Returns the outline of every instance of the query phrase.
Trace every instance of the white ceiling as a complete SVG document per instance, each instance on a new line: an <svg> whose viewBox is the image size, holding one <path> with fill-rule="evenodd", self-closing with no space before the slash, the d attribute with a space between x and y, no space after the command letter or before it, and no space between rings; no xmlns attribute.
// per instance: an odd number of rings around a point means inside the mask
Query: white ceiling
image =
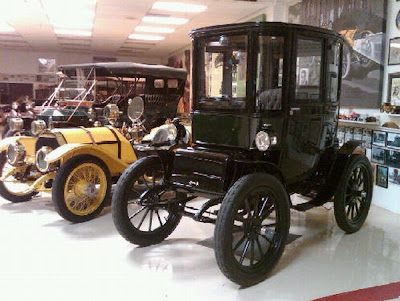
<svg viewBox="0 0 400 301"><path fill-rule="evenodd" d="M95 8L95 15L93 33L91 37L56 36L51 25L41 0L0 0L0 21L4 20L16 30L14 33L0 34L0 48L24 49L54 51L95 52L110 55L130 55L162 58L190 44L188 33L193 28L219 24L232 23L245 20L259 13L264 13L273 6L288 2L293 2L293 0L258 0L258 2L250 2L227 0L160 0L169 1L191 3L207 5L208 9L201 13L177 13L152 11L152 5L157 0L97 0ZM131 40L127 38L141 22L142 17L147 14L162 14L188 18L190 22L179 26L174 26L175 32L167 35L164 41L150 42ZM18 9L12 11L3 8L11 7L8 4L20 2ZM66 4L69 0L63 0Z"/></svg>

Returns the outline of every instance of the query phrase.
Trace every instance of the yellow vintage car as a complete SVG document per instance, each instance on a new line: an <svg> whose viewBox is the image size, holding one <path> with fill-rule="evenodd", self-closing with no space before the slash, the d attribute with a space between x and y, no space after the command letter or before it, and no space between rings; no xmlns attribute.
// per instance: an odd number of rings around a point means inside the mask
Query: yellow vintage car
<svg viewBox="0 0 400 301"><path fill-rule="evenodd" d="M0 196L12 202L23 202L31 200L33 196L40 192L51 191L54 205L58 213L67 220L73 222L83 222L91 219L98 215L110 200L111 186L129 165L137 159L135 152L138 140L133 138L128 140L129 134L135 137L135 133L117 129L111 126L106 127L58 129L46 130L36 137L20 136L8 138L0 141ZM177 119L173 122L153 129L151 133L143 138L144 143L150 140L159 145L172 145L180 141L189 142L189 134L183 125ZM184 128L184 135L177 133L181 133ZM152 179L143 179L147 181Z"/></svg>

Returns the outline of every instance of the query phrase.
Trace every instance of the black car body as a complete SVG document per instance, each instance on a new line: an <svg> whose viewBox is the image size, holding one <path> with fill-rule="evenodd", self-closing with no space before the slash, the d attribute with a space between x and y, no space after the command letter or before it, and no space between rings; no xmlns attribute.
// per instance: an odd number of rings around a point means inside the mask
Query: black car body
<svg viewBox="0 0 400 301"><path fill-rule="evenodd" d="M197 221L216 224L214 238L216 259L221 271L231 280L243 286L253 285L267 278L283 253L290 228L290 209L304 211L333 200L336 220L340 228L349 233L358 232L367 217L372 197L372 167L360 147L361 141L349 141L339 148L337 135L342 65L343 39L340 35L328 30L308 26L280 23L243 23L200 28L191 32L193 43L193 78L192 146L179 148L169 153L159 152L158 157L148 157L140 160L127 169L119 181L113 199L113 214L114 222L121 235L130 242L144 246L160 242L171 234L183 216L191 217ZM163 166L163 180L150 187L142 187L141 180L158 162ZM294 205L289 196L295 193L303 195L309 201ZM198 209L187 203L200 196L208 198ZM136 195L128 191L132 187L141 191Z"/></svg>

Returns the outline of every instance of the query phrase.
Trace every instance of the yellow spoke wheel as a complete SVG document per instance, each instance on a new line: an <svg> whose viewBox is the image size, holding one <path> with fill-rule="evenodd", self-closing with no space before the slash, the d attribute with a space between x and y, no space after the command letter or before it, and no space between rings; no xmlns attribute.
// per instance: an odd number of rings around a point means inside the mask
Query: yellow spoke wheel
<svg viewBox="0 0 400 301"><path fill-rule="evenodd" d="M57 172L54 180L52 192L52 197L54 205L58 213L65 219L72 222L84 222L92 219L100 213L110 198L111 190L111 179L109 171L104 162L97 158L86 155L80 155L70 159L63 164Z"/></svg>
<svg viewBox="0 0 400 301"><path fill-rule="evenodd" d="M28 190L30 183L22 182L16 178L15 174L11 174L5 178L3 182L0 181L0 196L9 201L15 203L30 201L36 193ZM10 172L14 167L7 163L6 154L5 152L0 153L0 177ZM21 167L19 171L20 174L25 172L25 167Z"/></svg>
<svg viewBox="0 0 400 301"><path fill-rule="evenodd" d="M64 190L64 199L67 207L73 214L80 215L87 215L95 211L103 201L106 194L107 186L107 181L106 176L101 167L94 163L85 163L75 168L68 176Z"/></svg>

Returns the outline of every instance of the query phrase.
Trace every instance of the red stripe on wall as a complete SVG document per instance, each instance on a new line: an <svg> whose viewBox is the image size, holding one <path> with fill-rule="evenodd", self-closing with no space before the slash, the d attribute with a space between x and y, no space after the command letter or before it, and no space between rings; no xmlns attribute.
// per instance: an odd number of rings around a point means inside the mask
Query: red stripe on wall
<svg viewBox="0 0 400 301"><path fill-rule="evenodd" d="M393 283L385 285L368 288L358 290L334 295L313 300L314 301L343 301L350 300L355 301L359 300L365 301L374 300L389 300L397 298L400 296L400 282L395 282L397 283Z"/></svg>

